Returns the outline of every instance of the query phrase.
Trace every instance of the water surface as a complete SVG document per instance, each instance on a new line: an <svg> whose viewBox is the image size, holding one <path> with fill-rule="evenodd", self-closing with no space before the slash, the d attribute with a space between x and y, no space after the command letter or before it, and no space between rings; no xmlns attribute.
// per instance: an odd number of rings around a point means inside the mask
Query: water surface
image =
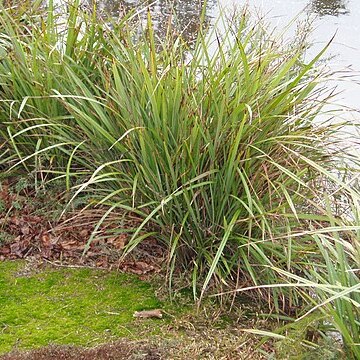
<svg viewBox="0 0 360 360"><path fill-rule="evenodd" d="M304 19L310 16L314 21L314 30L310 40L315 44L307 56L311 57L321 50L334 35L336 35L326 55L331 58L329 62L332 69L340 72L337 76L344 75L343 80L337 83L338 89L341 93L338 97L338 101L345 106L356 109L360 109L360 88L357 75L360 74L360 0L207 0L206 21L210 24L219 14L219 9L224 8L230 11L234 6L241 7L247 4L255 14L265 15L267 20L280 31L295 18ZM176 23L178 29L188 41L194 39L199 27L199 22L204 2L203 0L159 0L152 2L140 0L97 0L98 12L118 17L124 10L135 9L152 3L150 7L158 34L164 37L170 14L174 14L170 21ZM352 74L350 79L345 75ZM334 82L328 86L334 86Z"/></svg>
<svg viewBox="0 0 360 360"><path fill-rule="evenodd" d="M330 58L329 63L332 69L340 72L336 77L343 75L341 82L337 81L338 90L343 93L338 96L338 101L342 104L351 108L360 109L360 88L359 84L360 64L360 0L247 0L250 7L256 8L267 15L266 18L270 20L273 25L281 29L293 19L298 16L304 18L309 16L314 19L314 28L311 38L314 45L308 56L314 55L324 47L331 38L335 35L334 39L329 48L326 54ZM247 1L239 0L220 0L221 4L227 6L231 3L243 4Z"/></svg>

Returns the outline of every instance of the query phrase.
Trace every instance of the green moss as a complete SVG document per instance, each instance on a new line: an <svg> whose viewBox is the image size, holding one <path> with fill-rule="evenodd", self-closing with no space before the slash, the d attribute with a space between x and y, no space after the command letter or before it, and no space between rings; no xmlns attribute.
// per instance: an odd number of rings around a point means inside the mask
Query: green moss
<svg viewBox="0 0 360 360"><path fill-rule="evenodd" d="M150 320L140 323L133 318L134 311L162 307L163 305L155 296L151 285L127 274L86 269L59 269L47 268L38 272L25 271L25 262L0 262L0 353L9 351L12 347L29 348L52 344L70 344L90 346L124 336L135 338L140 326L148 326L149 321L153 323L153 330L162 325L162 321Z"/></svg>

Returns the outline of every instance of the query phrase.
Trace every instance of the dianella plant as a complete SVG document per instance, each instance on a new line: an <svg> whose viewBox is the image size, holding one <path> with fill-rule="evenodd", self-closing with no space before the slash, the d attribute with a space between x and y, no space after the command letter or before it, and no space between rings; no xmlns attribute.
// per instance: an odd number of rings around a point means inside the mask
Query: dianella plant
<svg viewBox="0 0 360 360"><path fill-rule="evenodd" d="M91 195L91 205L104 209L102 220L96 224L88 245L109 214L135 215L142 220L132 231L123 257L148 237L157 238L168 250L167 279L170 291L175 290L178 273L183 272L197 302L208 296L234 296L244 293L261 302L266 301L271 312L290 315L299 320L317 314L322 323L341 334L349 357L360 358L359 336L360 304L359 264L360 260L360 221L359 160L357 153L344 147L342 133L353 130L347 122L337 120L336 113L327 114L323 106L332 100L332 90L326 87L328 74L321 60L328 46L310 60L305 61L306 36L299 35L296 42L287 43L278 33L266 31L262 22L255 22L245 10L230 18L223 15L211 29L201 26L194 42L190 45L170 26L164 36L158 37L147 9L126 15L116 23L97 19L95 9L82 14L77 0L70 4L65 26L60 26L51 0L49 7L15 18L11 8L2 8L0 16L0 165L7 173L21 168L30 173L46 175L47 180L62 179L72 201L85 193ZM357 146L354 138L351 150Z"/></svg>

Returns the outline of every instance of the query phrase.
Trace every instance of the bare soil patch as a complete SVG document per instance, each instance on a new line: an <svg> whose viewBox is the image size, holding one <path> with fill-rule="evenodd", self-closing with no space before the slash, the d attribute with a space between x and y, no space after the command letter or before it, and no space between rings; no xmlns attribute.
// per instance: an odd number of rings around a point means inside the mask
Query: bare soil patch
<svg viewBox="0 0 360 360"><path fill-rule="evenodd" d="M160 350L145 342L135 342L123 340L112 343L105 344L92 348L86 348L71 346L50 346L28 351L14 351L5 355L0 356L0 360L48 360L52 359L71 360L120 360L124 359L135 360L159 360L164 358Z"/></svg>

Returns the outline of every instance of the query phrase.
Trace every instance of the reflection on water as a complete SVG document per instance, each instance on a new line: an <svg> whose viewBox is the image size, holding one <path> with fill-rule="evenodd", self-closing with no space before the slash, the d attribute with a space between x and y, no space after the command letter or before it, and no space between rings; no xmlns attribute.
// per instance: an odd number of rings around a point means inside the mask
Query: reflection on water
<svg viewBox="0 0 360 360"><path fill-rule="evenodd" d="M190 43L196 38L200 24L200 20L203 14L204 5L206 1L206 12L203 20L202 25L206 26L210 24L210 18L207 14L216 6L217 0L80 0L81 6L85 11L91 11L95 7L98 15L105 18L111 16L116 22L116 19L131 11L140 11L139 18L144 25L147 20L147 7L150 12L155 33L161 39L165 37L170 25L172 25L172 32L176 35L181 35L186 42ZM75 0L52 0L56 8L56 13L65 17L69 13L70 4ZM22 8L31 8L31 4L38 0L0 0L7 8L11 7ZM44 0L45 5L49 3L49 0ZM146 9L145 12L140 10Z"/></svg>
<svg viewBox="0 0 360 360"><path fill-rule="evenodd" d="M347 14L349 13L348 7L347 9L348 1L346 0L312 0L310 4L310 12L315 13L321 16L329 15L333 16L337 16Z"/></svg>
<svg viewBox="0 0 360 360"><path fill-rule="evenodd" d="M191 43L196 37L205 0L108 0L89 0L95 2L99 13L113 16L115 18L119 17L125 12L137 10L149 6L153 21L156 34L161 38L165 36L170 21L173 26L174 30L181 34L185 40ZM348 6L349 0L309 0L308 7L308 12L312 14L316 14L322 17L327 15L334 16L346 15L350 13ZM224 1L220 0L208 0L206 3L206 12L204 22L205 26L210 23L211 19L209 15L216 9L218 4L222 4ZM226 3L232 3L241 5L250 4L258 5L259 0L225 0ZM141 18L146 22L147 12L141 12ZM278 4L273 6L284 7L292 5ZM304 0L304 5L306 4L306 0Z"/></svg>
<svg viewBox="0 0 360 360"><path fill-rule="evenodd" d="M133 0L101 0L96 2L97 10L99 14L109 14L115 18L121 17L124 12L139 10L143 9L148 5L152 18L154 29L159 38L163 38L166 34L169 24L172 25L173 32L180 34L186 41L191 43L196 37L199 27L205 0L158 0L153 2L149 1ZM216 0L207 0L207 10L215 6ZM147 10L140 14L141 19L146 21L147 15ZM204 25L208 24L210 20L208 16L205 16Z"/></svg>
<svg viewBox="0 0 360 360"><path fill-rule="evenodd" d="M93 9L96 4L97 13L101 16L110 16L115 19L130 11L140 10L148 7L152 16L153 25L156 33L161 39L165 36L170 22L173 27L173 30L182 35L185 40L191 43L196 37L199 27L204 5L206 1L206 11L203 25L208 25L211 21L209 14L216 14L218 10L216 10L218 4L223 5L231 3L240 5L257 5L264 0L176 0L81 0L82 6L89 9ZM351 13L348 7L349 0L308 0L308 13L317 14L322 17L326 15L337 16ZM24 5L38 0L1 0L5 6L13 6L24 7ZM67 13L68 7L67 5L74 0L53 0L54 4L57 5L62 13ZM274 2L274 7L282 8L291 7L290 0L288 6L281 1L278 3ZM147 10L140 13L140 19L145 23L147 16ZM305 6L307 1L303 0Z"/></svg>
<svg viewBox="0 0 360 360"><path fill-rule="evenodd" d="M199 22L205 0L157 0L153 1L149 0L95 0L97 8L104 14L110 14L115 17L119 16L124 11L135 10L150 5L151 13L159 24L164 26L172 15L180 29L190 32ZM349 13L348 4L349 0L310 0L309 7L309 12L323 16L327 15L334 16L344 15ZM216 0L210 0L206 1L208 13L215 8L217 4L223 2ZM233 4L240 3L256 4L260 1L252 0L245 1L239 0L232 0Z"/></svg>

